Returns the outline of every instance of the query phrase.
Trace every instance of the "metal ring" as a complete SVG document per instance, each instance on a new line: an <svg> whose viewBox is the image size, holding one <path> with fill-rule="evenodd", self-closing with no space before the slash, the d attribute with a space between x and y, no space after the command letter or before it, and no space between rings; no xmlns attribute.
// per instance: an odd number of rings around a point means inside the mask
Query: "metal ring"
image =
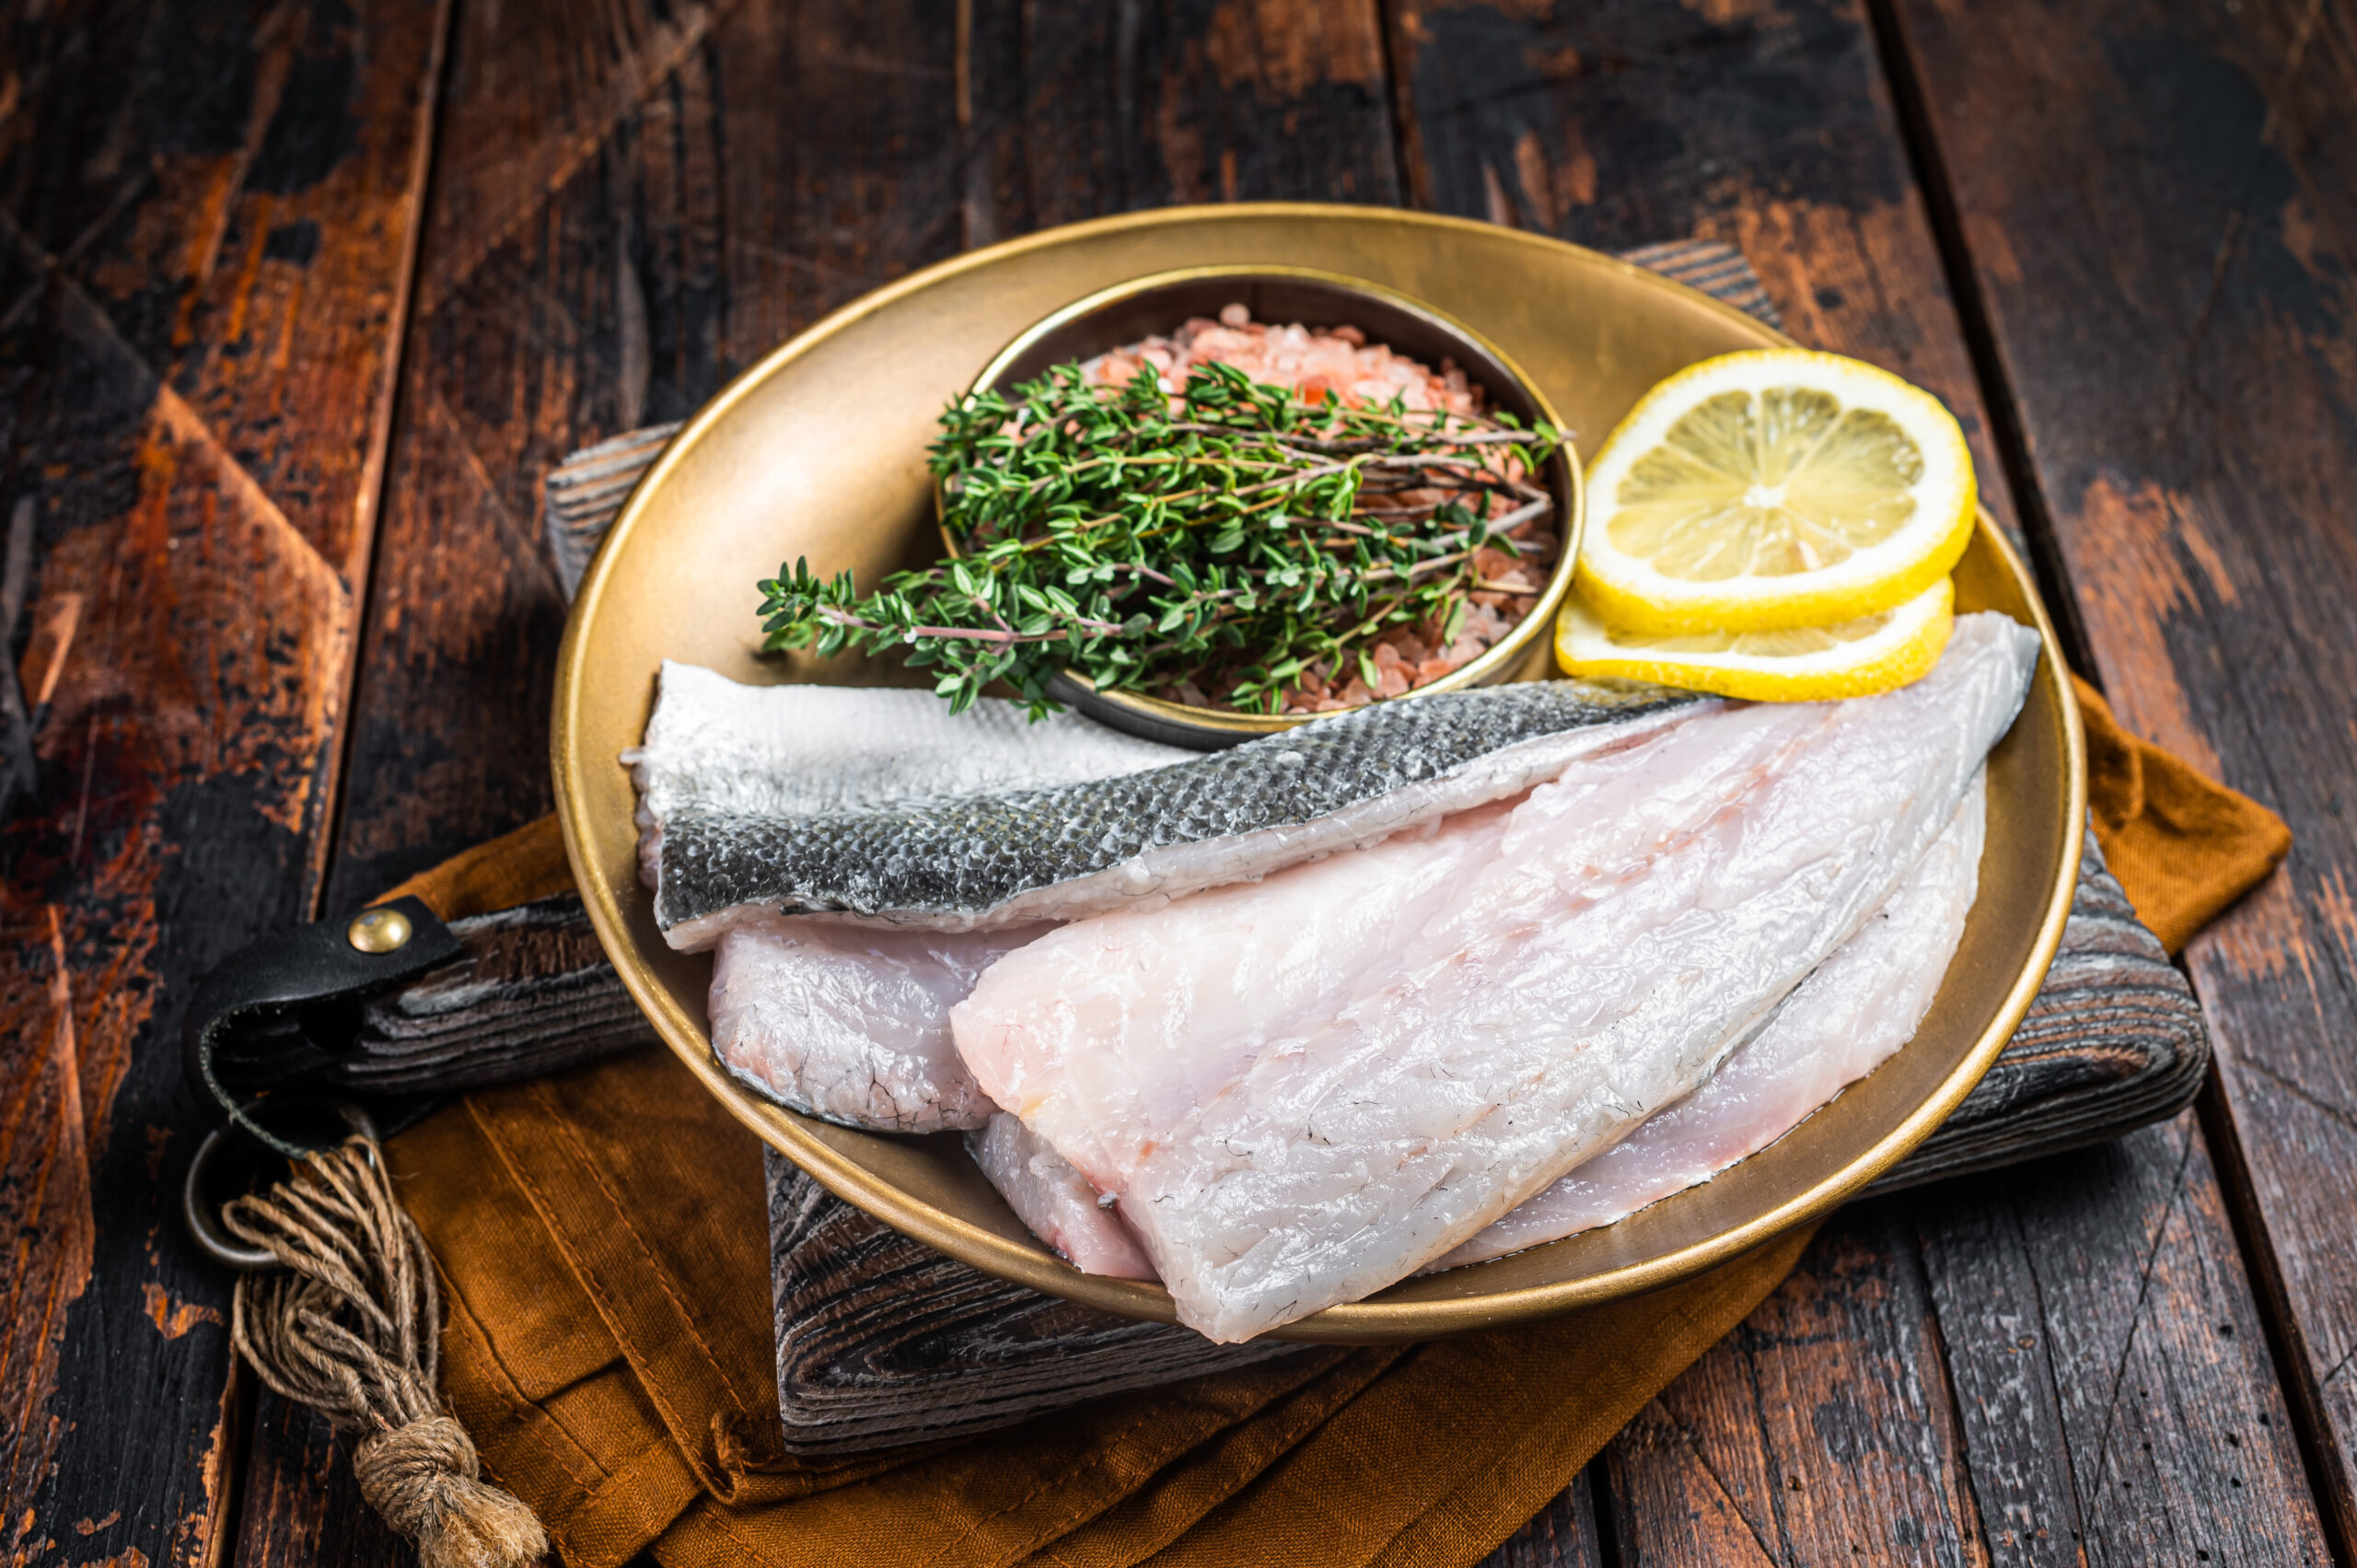
<svg viewBox="0 0 2357 1568"><path fill-rule="evenodd" d="M204 1193L205 1179L226 1149L240 1137L235 1123L226 1123L208 1131L190 1164L183 1186L181 1208L184 1226L198 1249L219 1264L238 1272L255 1272L277 1269L279 1260L270 1249L243 1243L224 1227ZM238 1108L249 1118L266 1109L285 1109L298 1104L308 1109L331 1110L352 1132L368 1138L373 1148L378 1136L376 1125L365 1109L349 1100L283 1096L274 1101L256 1099Z"/></svg>

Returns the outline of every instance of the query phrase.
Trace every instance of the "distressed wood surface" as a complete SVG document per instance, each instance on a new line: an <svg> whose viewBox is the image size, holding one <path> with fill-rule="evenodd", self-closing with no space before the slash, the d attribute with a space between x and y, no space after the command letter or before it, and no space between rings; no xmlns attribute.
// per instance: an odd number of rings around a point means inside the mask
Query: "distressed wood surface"
<svg viewBox="0 0 2357 1568"><path fill-rule="evenodd" d="M1881 364L1938 394L1961 421L1983 477L1984 499L2003 526L2015 528L1971 364L1949 306L1935 244L1892 119L1862 14L1846 0L1729 0L1687 6L1645 0L1535 0L1521 5L1402 0L1389 7L1410 186L1419 206L1529 228L1609 250L1689 236L1734 244L1759 273L1786 331L1805 343L1841 350Z"/></svg>
<svg viewBox="0 0 2357 1568"><path fill-rule="evenodd" d="M341 1062L341 1084L365 1093L439 1093L537 1076L656 1042L657 1036L607 960L580 900L568 895L449 923L465 956L364 1005L354 1048Z"/></svg>
<svg viewBox="0 0 2357 1568"><path fill-rule="evenodd" d="M899 1233L833 1196L773 1151L764 1151L774 1276L778 1383L788 1450L807 1454L851 1452L989 1431L1092 1399L1296 1353L1339 1361L1341 1352L1267 1342L1217 1346L1185 1328L1120 1317L993 1278Z"/></svg>
<svg viewBox="0 0 2357 1568"><path fill-rule="evenodd" d="M164 1200L203 1119L180 1084L177 1023L192 979L256 934L307 914L320 862L370 545L441 20L434 0L356 0L351 6L115 4L12 6L0 29L0 515L29 549L7 650L33 725L40 783L0 836L0 1561L209 1564L225 1553L242 1391L229 1373L226 1282L186 1246Z"/></svg>
<svg viewBox="0 0 2357 1568"><path fill-rule="evenodd" d="M1989 1562L1950 1394L1940 1374L1938 1334L1922 1277L1886 1202L1845 1211L1827 1225L1782 1287L1640 1414L1606 1450L1615 1538L1631 1562L1784 1563L1847 1561Z"/></svg>
<svg viewBox="0 0 2357 1568"><path fill-rule="evenodd" d="M1936 1314L1946 1372L1992 1557L2016 1562L2323 1564L2330 1561L2270 1361L2255 1302L2246 1288L2220 1290L2214 1274L2235 1257L2225 1207L2193 1114L2107 1145L1891 1202L1894 1217L1911 1230ZM2173 1300L2207 1303L2212 1316L2154 1307Z"/></svg>
<svg viewBox="0 0 2357 1568"><path fill-rule="evenodd" d="M2293 855L2268 885L2190 946L2187 959L2216 1034L2229 1189L2247 1199L2246 1225L2345 1554L2357 1540L2357 1263L2351 1216L2357 1212L2357 924L2350 897L2357 830L2346 783L2357 767L2357 642L2351 633L2357 560L2350 496L2357 483L2357 17L2320 0L2246 0L2227 9L2107 1L2071 7L1907 2L1894 7L1894 32L1940 158L1987 331L1990 364L2014 397L2034 507L2049 519L2107 693L2124 721L2279 810L2294 831Z"/></svg>
<svg viewBox="0 0 2357 1568"><path fill-rule="evenodd" d="M412 873L547 810L546 717L563 610L562 575L540 541L540 478L564 453L610 433L684 416L737 370L828 310L900 273L994 238L1130 207L1224 198L1399 199L1380 29L1374 6L1051 4L643 4L636 0L461 5L456 19L360 674L329 908L351 907ZM297 1446L306 1417L264 1404L258 1422ZM325 1486L349 1490L342 1460L330 1449Z"/></svg>
<svg viewBox="0 0 2357 1568"><path fill-rule="evenodd" d="M157 1196L188 1139L168 1039L187 979L261 927L360 898L546 807L543 726L563 600L537 528L536 475L585 439L684 413L749 358L876 283L970 245L1121 207L1252 195L1417 203L1618 247L1700 233L1743 246L1795 335L1885 363L1939 391L1967 422L1992 506L2026 536L2127 720L2285 810L2301 840L2288 871L2189 955L2223 1042L2225 1093L2205 1114L2014 1175L1970 1178L1847 1210L1742 1332L1694 1369L1493 1562L2327 1561L2304 1458L2351 1543L2352 1092L2345 711L2349 479L2351 19L2319 0L2240 0L2232 9L1877 0L1877 22L1835 0L1131 4L459 3L442 82L431 213L416 225L440 21L434 3L290 4L25 6L0 23L0 517L36 546L13 643L40 794L5 832L9 1028L0 1050L0 1214L14 1238L0 1290L0 1548L9 1562L405 1561L353 1498L339 1446L314 1423L227 1380L216 1281L183 1256ZM375 512L394 337L407 299L389 511ZM2262 1318L2235 1246L2258 1260ZM2269 1350L2297 1371L2285 1405Z"/></svg>
<svg viewBox="0 0 2357 1568"><path fill-rule="evenodd" d="M324 1417L272 1400L265 1419L256 1423L243 1449L240 1485L243 1495L234 1539L234 1562L245 1568L311 1568L318 1563L356 1568L362 1564L413 1564L415 1553L382 1522L352 1484L324 1485L323 1479L348 1464L348 1452Z"/></svg>
<svg viewBox="0 0 2357 1568"><path fill-rule="evenodd" d="M1129 207L1229 196L1396 198L1379 34L1366 7L970 4L963 33L935 7L893 5L685 5L662 19L633 0L468 7L459 18L384 525L383 554L354 719L352 781L330 900L340 908L549 807L545 724L563 614L562 584L539 540L541 476L575 447L644 423L683 418L735 372L825 312L892 277L991 239Z"/></svg>
<svg viewBox="0 0 2357 1568"><path fill-rule="evenodd" d="M1745 0L1691 7L1630 3L1446 6L1410 0L1392 13L1412 185L1431 203L1610 249L1683 231L1733 238L1756 263L1789 330L1804 341L1883 364L1939 393L1966 424L1991 510L2021 528L1981 387L1868 15L1858 0ZM1693 1369L1608 1450L1610 1505L1622 1549L1635 1560L1684 1561L1752 1550L1772 1562L1870 1558L1973 1562L2014 1552L1985 1533L2005 1507L2056 1517L2073 1506L2070 1478L2110 1465L2112 1420L2049 1424L2038 1437L2065 1460L2049 1470L2022 1469L1992 1424L1961 1423L1943 1350L1978 1327L1946 1319L1971 1306L1965 1253L1927 1249L1867 1211L1839 1218L1746 1331ZM2231 1232L2222 1225L2170 1232L2189 1256L2178 1268L2110 1267L2077 1283L2073 1323L2036 1295L2033 1337L2085 1352L2050 1376L2113 1389L2134 1347L2165 1339L2206 1343L2218 1323L2255 1321L2251 1288ZM2258 1485L2154 1489L2133 1521L2104 1513L2072 1547L2091 1560L2131 1561L2154 1531L2189 1541L2228 1507L2270 1510L2291 1562L2324 1551L2291 1434L2281 1419L2244 1434L2267 1449ZM2128 1194L2154 1187L2206 1214L2223 1202L2199 1129L2188 1121L2181 1148L2143 1134L2119 1146L2137 1175L2064 1207L2019 1211L2025 1247L2049 1258L2071 1246L2081 1225L2140 1234L2146 1211ZM2184 1405L2154 1413L2138 1438L2160 1471L2210 1477L2216 1446ZM2222 1401L2282 1402L2262 1345L2198 1364ZM1820 1356L1810 1334L1781 1328L1803 1301L1848 1353ZM1821 1431L1789 1424L1792 1404L1846 1412ZM2065 312L2096 283L2075 279L2040 296ZM1918 1419L1938 1429L1936 1440L1876 1447ZM1745 1476L1791 1493L1770 1503L1732 1490ZM1956 25L1980 33L2000 26L1979 8L1957 11ZM2102 1342L2072 1331L2094 1318L2127 1326ZM1936 1191L1979 1202L1972 1178ZM2015 34L2048 26L2026 14L2009 23ZM2024 172L2061 203L2069 188ZM2051 553L2033 528L2033 559ZM1681 1507L1698 1533L1678 1534Z"/></svg>

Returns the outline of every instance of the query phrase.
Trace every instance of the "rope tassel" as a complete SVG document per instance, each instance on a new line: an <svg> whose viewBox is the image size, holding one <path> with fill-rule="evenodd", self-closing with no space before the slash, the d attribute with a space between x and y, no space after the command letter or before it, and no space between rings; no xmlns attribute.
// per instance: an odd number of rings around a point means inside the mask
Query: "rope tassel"
<svg viewBox="0 0 2357 1568"><path fill-rule="evenodd" d="M274 1393L326 1412L340 1426L363 1433L353 1463L362 1493L390 1527L414 1542L424 1568L519 1568L547 1553L547 1536L532 1510L510 1493L482 1481L477 1451L460 1423L441 1409L436 1396L441 1312L435 1269L421 1235L396 1200L377 1145L363 1135L303 1161L295 1178L225 1205L223 1223L242 1239L273 1252L284 1272L240 1276L233 1299L232 1342Z"/></svg>

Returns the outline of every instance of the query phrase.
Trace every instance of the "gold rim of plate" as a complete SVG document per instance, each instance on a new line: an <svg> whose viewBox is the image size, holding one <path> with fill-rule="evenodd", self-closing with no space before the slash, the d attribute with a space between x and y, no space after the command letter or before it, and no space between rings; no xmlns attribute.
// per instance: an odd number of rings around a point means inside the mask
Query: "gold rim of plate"
<svg viewBox="0 0 2357 1568"><path fill-rule="evenodd" d="M634 490L582 586L561 647L551 736L555 792L570 858L594 926L629 990L671 1049L741 1122L836 1194L895 1227L993 1275L1129 1317L1172 1321L1172 1301L1159 1285L1081 1274L1028 1235L949 1134L912 1139L838 1128L757 1099L714 1060L704 1030L710 958L674 953L661 941L637 873L633 791L618 754L640 739L661 658L704 664L739 680L909 684L906 677L859 660L757 659L756 581L800 549L829 573L849 565L865 579L938 546L923 454L935 414L1016 334L1064 304L1142 274L1224 262L1308 267L1366 280L1429 303L1504 345L1578 435L1608 430L1644 389L1683 365L1729 350L1790 343L1751 316L1630 263L1545 238L1466 220L1379 209L1273 203L1173 209L1080 224L979 250L906 277L831 314L736 378L681 429ZM2033 999L2059 945L2075 884L2087 794L2084 737L2056 634L2022 563L1985 512L1956 576L1959 611L1997 608L2039 632L2045 654L2020 718L1991 756L1988 846L1962 945L1916 1038L1770 1149L1615 1225L1465 1269L1411 1279L1277 1330L1280 1339L1349 1343L1409 1342L1524 1321L1666 1286L1745 1253L1829 1211L1895 1165L1945 1121L1995 1060Z"/></svg>

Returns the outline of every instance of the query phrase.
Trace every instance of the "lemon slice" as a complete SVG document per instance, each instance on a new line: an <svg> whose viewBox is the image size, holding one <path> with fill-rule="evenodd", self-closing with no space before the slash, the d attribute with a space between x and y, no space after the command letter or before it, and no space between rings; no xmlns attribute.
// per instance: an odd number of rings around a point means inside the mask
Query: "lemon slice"
<svg viewBox="0 0 2357 1568"><path fill-rule="evenodd" d="M1909 684L1932 669L1946 644L1953 623L1953 583L1945 577L1898 608L1827 626L1746 633L1663 633L1632 632L1607 624L1575 591L1566 599L1557 622L1557 659L1567 675L1618 677L1757 701L1816 701L1867 695Z"/></svg>
<svg viewBox="0 0 2357 1568"><path fill-rule="evenodd" d="M1732 354L1690 366L1653 388L1605 442L1587 472L1589 515L1576 576L1592 607L1617 627L1661 632L1752 631L1830 624L1893 609L1921 595L1953 567L1970 540L1977 495L1970 456L1957 422L1935 398L1885 370L1840 356L1790 348Z"/></svg>

